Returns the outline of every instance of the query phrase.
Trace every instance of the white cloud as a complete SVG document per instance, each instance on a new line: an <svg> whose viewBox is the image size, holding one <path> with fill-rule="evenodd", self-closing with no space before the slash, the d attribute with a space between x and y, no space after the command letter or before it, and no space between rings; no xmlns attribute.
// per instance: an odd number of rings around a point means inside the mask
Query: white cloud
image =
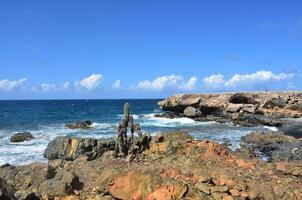
<svg viewBox="0 0 302 200"><path fill-rule="evenodd" d="M186 83L181 75L172 75L174 74L167 76L162 76L150 81L151 80L145 80L138 83L138 85L133 87L133 88L146 90L161 91L165 89L175 89L186 90L190 90L194 89L197 79L196 77L191 77Z"/></svg>
<svg viewBox="0 0 302 200"><path fill-rule="evenodd" d="M182 85L178 86L182 89L187 90L191 90L195 89L196 85L197 80L198 81L197 77L194 76L190 78L187 82Z"/></svg>
<svg viewBox="0 0 302 200"><path fill-rule="evenodd" d="M101 74L92 74L92 75L81 80L75 83L76 86L79 86L85 88L89 90L94 89L100 84L103 78Z"/></svg>
<svg viewBox="0 0 302 200"><path fill-rule="evenodd" d="M69 90L70 88L70 82L65 82L63 83L62 84L62 88L65 90Z"/></svg>
<svg viewBox="0 0 302 200"><path fill-rule="evenodd" d="M207 88L213 88L213 89L221 87L224 83L225 82L224 77L222 74L215 74L204 78L203 81L203 82Z"/></svg>
<svg viewBox="0 0 302 200"><path fill-rule="evenodd" d="M294 74L287 73L283 73L275 74L270 71L266 71L262 70L263 71L258 71L254 73L248 74L236 74L229 79L225 80L223 75L221 74L215 74L204 78L203 81L204 85L208 88L214 89L223 88L233 88L252 85L255 84L259 84L271 81L279 81L290 78L294 76Z"/></svg>
<svg viewBox="0 0 302 200"><path fill-rule="evenodd" d="M121 86L121 82L118 78L118 80L116 80L112 86L113 89L121 89L124 87Z"/></svg>
<svg viewBox="0 0 302 200"><path fill-rule="evenodd" d="M14 81L10 81L6 79L0 80L0 90L11 90L18 87L22 86L27 79L23 78L23 79L16 80Z"/></svg>
<svg viewBox="0 0 302 200"><path fill-rule="evenodd" d="M242 75L238 74L235 74L232 78L225 82L225 86L228 87L234 87L247 84L259 83L263 82L272 81L278 81L289 78L293 76L293 74L279 73L281 74L275 74L270 71L258 71L255 73Z"/></svg>
<svg viewBox="0 0 302 200"><path fill-rule="evenodd" d="M41 92L45 93L50 92L60 92L60 91L62 92L70 89L70 82L65 82L58 84L54 84L44 83L38 86L31 87L30 90L33 92Z"/></svg>
<svg viewBox="0 0 302 200"><path fill-rule="evenodd" d="M41 85L40 87L42 92L46 92L55 91L57 88L58 87L54 84L44 84L46 83L42 84Z"/></svg>

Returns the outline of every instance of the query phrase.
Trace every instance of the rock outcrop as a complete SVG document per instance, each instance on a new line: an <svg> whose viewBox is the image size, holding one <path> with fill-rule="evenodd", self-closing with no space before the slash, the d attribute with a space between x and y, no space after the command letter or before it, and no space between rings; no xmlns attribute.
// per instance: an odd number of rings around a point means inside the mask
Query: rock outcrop
<svg viewBox="0 0 302 200"><path fill-rule="evenodd" d="M104 152L112 150L116 149L115 148L115 142L116 141L112 140L101 139L83 138L58 137L57 137L49 143L44 153L44 157L50 160L60 159L65 160L75 160L79 155L83 155L87 156L87 159L90 160L95 159L101 156Z"/></svg>
<svg viewBox="0 0 302 200"><path fill-rule="evenodd" d="M287 118L302 118L302 111L301 107L302 103L302 92L261 92L250 93L233 93L211 94L180 94L172 96L162 101L158 102L158 105L165 111L173 112L173 114L169 114L168 117L182 117L184 116L192 118L196 120L204 121L213 119L219 122L232 121L241 125L247 125L247 126L260 124L272 126L285 126L289 123L292 123L289 120L285 121L280 119ZM302 130L301 123L295 126ZM187 108L192 114L185 114ZM195 113L200 114L200 117L196 117ZM164 113L158 117L165 117Z"/></svg>
<svg viewBox="0 0 302 200"><path fill-rule="evenodd" d="M10 141L13 142L21 142L32 139L34 138L32 134L28 132L25 132L21 133L17 133L11 136Z"/></svg>
<svg viewBox="0 0 302 200"><path fill-rule="evenodd" d="M71 129L85 129L90 128L90 127L92 123L90 120L84 120L86 121L82 121L73 123L65 124L65 127Z"/></svg>
<svg viewBox="0 0 302 200"><path fill-rule="evenodd" d="M258 132L253 132L241 138L241 146L255 152L255 151L259 151L270 158L271 160L276 161L283 161L302 160L302 140L297 139L291 136L288 136L281 133L271 132L266 132L256 131Z"/></svg>

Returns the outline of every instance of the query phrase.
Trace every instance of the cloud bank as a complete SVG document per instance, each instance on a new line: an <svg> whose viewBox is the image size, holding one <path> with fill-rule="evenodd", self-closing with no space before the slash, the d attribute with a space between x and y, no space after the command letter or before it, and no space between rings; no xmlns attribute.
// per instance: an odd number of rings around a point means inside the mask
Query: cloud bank
<svg viewBox="0 0 302 200"><path fill-rule="evenodd" d="M24 82L28 80L24 78L22 79L11 81L6 79L0 80L0 90L12 90L19 87L23 86Z"/></svg>
<svg viewBox="0 0 302 200"><path fill-rule="evenodd" d="M230 79L226 80L222 74L216 74L208 76L203 79L203 82L206 88L214 89L223 88L234 89L242 87L251 86L257 84L257 85L265 83L272 81L279 81L283 80L288 79L294 76L294 74L290 73L283 73L275 74L270 71L257 71L257 72L249 74L237 74L233 75Z"/></svg>
<svg viewBox="0 0 302 200"><path fill-rule="evenodd" d="M166 89L172 89L189 90L193 90L197 81L197 79L195 76L190 78L188 81L185 81L183 77L184 76L176 75L175 75L171 74L173 75L162 76L155 78L157 79L151 80L145 80L140 82L135 86L132 88L137 89L153 91L162 91Z"/></svg>

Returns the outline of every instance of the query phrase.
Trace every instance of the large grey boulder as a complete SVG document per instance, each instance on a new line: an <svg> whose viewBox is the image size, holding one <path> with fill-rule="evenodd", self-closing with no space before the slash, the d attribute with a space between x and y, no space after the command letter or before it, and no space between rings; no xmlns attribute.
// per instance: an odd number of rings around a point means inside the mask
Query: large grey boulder
<svg viewBox="0 0 302 200"><path fill-rule="evenodd" d="M33 138L34 138L32 134L28 132L24 132L22 133L17 133L11 136L10 141L13 142L21 142L32 139Z"/></svg>
<svg viewBox="0 0 302 200"><path fill-rule="evenodd" d="M184 116L187 117L193 118L198 117L200 117L202 114L202 112L198 109L191 106L188 106L184 111Z"/></svg>
<svg viewBox="0 0 302 200"><path fill-rule="evenodd" d="M114 150L115 148L115 141L113 140L108 139L104 139L80 138L72 138L68 137L64 136L66 137L58 137L51 141L48 145L44 153L44 157L50 160L58 159L67 160L75 160L79 155L83 155L87 156L88 160L92 160L100 157L103 153L107 151Z"/></svg>

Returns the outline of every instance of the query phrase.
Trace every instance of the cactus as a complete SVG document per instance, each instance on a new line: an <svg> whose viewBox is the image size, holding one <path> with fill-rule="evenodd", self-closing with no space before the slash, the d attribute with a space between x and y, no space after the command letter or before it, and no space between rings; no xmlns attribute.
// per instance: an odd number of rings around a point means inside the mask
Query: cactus
<svg viewBox="0 0 302 200"><path fill-rule="evenodd" d="M128 123L129 121L129 104L127 103L125 103L124 108L124 118Z"/></svg>

